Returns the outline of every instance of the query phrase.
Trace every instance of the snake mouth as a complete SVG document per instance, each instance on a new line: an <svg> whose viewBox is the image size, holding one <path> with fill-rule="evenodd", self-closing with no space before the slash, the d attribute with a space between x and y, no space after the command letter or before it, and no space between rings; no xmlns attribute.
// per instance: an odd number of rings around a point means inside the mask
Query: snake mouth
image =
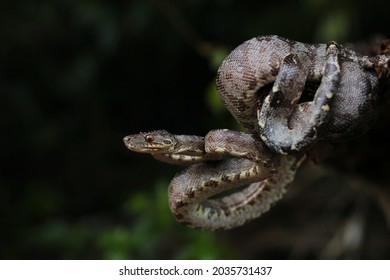
<svg viewBox="0 0 390 280"><path fill-rule="evenodd" d="M150 147L146 146L145 148L144 146L144 149L150 152L157 153L164 153L168 152L168 148L163 146L155 147Z"/></svg>
<svg viewBox="0 0 390 280"><path fill-rule="evenodd" d="M149 153L166 153L169 151L169 147L166 147L162 145L160 146L150 146L146 145L142 146L139 145L135 146L131 145L127 145L127 148L131 150L136 152Z"/></svg>

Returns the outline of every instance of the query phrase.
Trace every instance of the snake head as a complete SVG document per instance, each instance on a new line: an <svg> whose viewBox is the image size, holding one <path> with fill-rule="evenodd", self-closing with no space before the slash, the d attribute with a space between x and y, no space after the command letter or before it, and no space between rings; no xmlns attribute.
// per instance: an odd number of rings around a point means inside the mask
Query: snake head
<svg viewBox="0 0 390 280"><path fill-rule="evenodd" d="M126 147L134 152L155 154L156 153L173 153L177 144L177 140L174 135L164 130L155 130L157 131L144 132L132 135L126 136L123 140Z"/></svg>

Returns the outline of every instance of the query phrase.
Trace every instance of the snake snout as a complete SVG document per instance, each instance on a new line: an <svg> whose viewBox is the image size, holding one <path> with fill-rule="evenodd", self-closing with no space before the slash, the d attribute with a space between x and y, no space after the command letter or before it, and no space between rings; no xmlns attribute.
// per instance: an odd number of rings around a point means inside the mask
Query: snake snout
<svg viewBox="0 0 390 280"><path fill-rule="evenodd" d="M131 139L133 139L129 136L125 136L123 139L123 141L126 147L130 149L131 145L132 147L131 143Z"/></svg>

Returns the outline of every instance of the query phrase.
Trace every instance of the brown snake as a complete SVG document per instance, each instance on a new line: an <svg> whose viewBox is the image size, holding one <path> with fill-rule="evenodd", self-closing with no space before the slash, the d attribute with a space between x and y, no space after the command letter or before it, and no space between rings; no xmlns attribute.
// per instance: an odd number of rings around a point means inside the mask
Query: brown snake
<svg viewBox="0 0 390 280"><path fill-rule="evenodd" d="M162 130L155 131L126 136L123 142L132 151L151 154L158 160L173 164L191 165L172 179L168 191L169 206L176 219L190 227L211 230L228 229L239 226L267 211L285 193L287 185L293 181L297 169L305 157L304 152L317 138L324 139L333 136L334 131L345 136L341 131L351 131L358 135L364 128L353 124L359 119L366 120L368 115L375 109L371 106L376 100L377 77L373 72L374 67L387 67L389 57L379 56L372 58L364 57L335 43L312 45L305 44L273 36L264 36L247 41L233 51L222 64L217 75L217 88L225 105L237 120L250 133L245 133L228 130L212 130L205 137L184 135L174 135ZM308 83L319 84L312 101L297 103ZM344 111L349 109L352 113L365 112L365 116L349 114L349 123L345 123ZM357 85L348 77L356 75L366 83ZM226 195L220 193L233 189L249 184L246 188ZM356 106L346 106L350 100L357 100ZM359 91L359 99L352 95Z"/></svg>
<svg viewBox="0 0 390 280"><path fill-rule="evenodd" d="M176 219L190 227L211 230L228 229L239 226L250 220L258 217L269 209L273 203L280 199L285 192L288 184L293 181L296 170L303 158L299 156L284 156L274 155L268 151L263 144L252 135L229 130L214 130L209 132L206 137L182 135L174 135L162 130L126 136L123 141L130 150L151 154L158 160L174 164L192 164L188 168L177 174L171 181L168 191L169 206ZM217 198L212 197L226 191L246 184L251 184L241 191Z"/></svg>

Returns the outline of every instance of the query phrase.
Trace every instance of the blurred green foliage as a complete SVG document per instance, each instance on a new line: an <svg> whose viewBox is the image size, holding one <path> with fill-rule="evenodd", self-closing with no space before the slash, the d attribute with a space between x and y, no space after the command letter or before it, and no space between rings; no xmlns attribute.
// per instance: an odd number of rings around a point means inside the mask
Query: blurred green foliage
<svg viewBox="0 0 390 280"><path fill-rule="evenodd" d="M129 152L121 142L126 134L161 128L177 133L203 135L211 129L225 127L240 129L220 101L214 85L215 73L220 63L230 50L243 41L258 35L275 34L306 42L335 40L350 41L365 39L374 34L381 33L388 36L388 1L372 0L368 8L366 1L327 1L323 0L275 1L202 0L198 1L144 0L122 1L44 1L35 2L3 1L0 5L0 148L0 258L25 259L160 259L168 258L191 259L236 258L239 254L220 234L188 229L174 221L167 204L167 188L170 179L178 169Z"/></svg>

